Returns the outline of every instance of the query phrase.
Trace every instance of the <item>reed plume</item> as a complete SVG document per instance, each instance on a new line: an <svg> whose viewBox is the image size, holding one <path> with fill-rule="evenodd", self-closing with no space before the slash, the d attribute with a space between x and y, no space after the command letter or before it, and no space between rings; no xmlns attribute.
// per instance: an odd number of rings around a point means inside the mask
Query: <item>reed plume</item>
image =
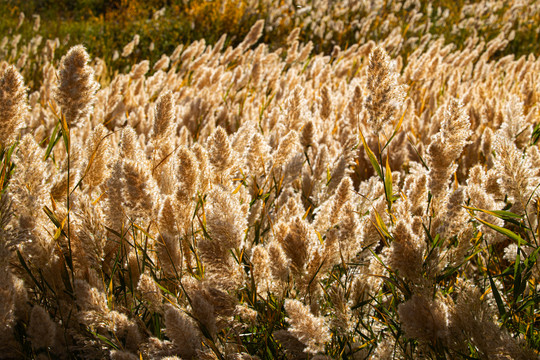
<svg viewBox="0 0 540 360"><path fill-rule="evenodd" d="M27 90L24 84L23 78L14 66L9 66L0 73L0 121L2 121L2 129L0 132L0 145L5 148L16 140L18 132L23 126L28 111L27 98Z"/></svg>
<svg viewBox="0 0 540 360"><path fill-rule="evenodd" d="M293 335L306 346L304 350L306 352L315 354L324 351L324 344L329 341L330 335L328 327L325 323L324 319L313 316L307 307L298 300L287 299L284 306L288 316L287 321L289 321L291 325L289 332Z"/></svg>
<svg viewBox="0 0 540 360"><path fill-rule="evenodd" d="M67 124L71 127L90 114L91 109L96 100L95 94L99 87L98 83L94 80L94 69L88 65L90 58L83 45L78 45L71 48L63 58L60 65L58 76L59 82L55 92L55 99L60 106L65 117Z"/></svg>
<svg viewBox="0 0 540 360"><path fill-rule="evenodd" d="M397 82L397 76L385 50L381 47L377 47L370 53L367 83L367 87L369 94L365 102L365 107L369 114L369 122L372 133L377 134L381 131L384 125L393 119L404 98L404 93L402 88Z"/></svg>

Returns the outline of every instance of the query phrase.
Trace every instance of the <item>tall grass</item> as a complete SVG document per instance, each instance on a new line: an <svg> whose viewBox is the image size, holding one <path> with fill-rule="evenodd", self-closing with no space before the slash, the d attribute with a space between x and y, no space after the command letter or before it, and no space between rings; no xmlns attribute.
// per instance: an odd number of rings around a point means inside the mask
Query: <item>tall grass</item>
<svg viewBox="0 0 540 360"><path fill-rule="evenodd" d="M357 24L362 30L381 28L377 43L362 35L348 46L321 53L340 33L318 29L321 24L338 27L347 1L324 9L330 16L319 24L307 20L322 10L311 3L287 19L303 19L282 38L279 50L265 41L291 8L286 5L266 21L257 21L237 43L222 35L212 46L202 40L185 43L150 60L135 60L142 35L114 49L125 62L125 72L106 57L92 59L83 45L61 52L60 41L35 38L23 45L15 32L0 48L1 190L0 211L0 355L5 358L218 359L536 359L540 348L538 321L538 244L540 167L537 75L540 63L534 54L501 56L527 20L536 17L537 4L461 4L447 13L416 2L357 5L367 15ZM464 16L448 38L429 33L430 22L442 24L457 11ZM480 24L498 33L479 32L462 42L451 37ZM486 17L486 8L512 25L496 29L495 18Z"/></svg>

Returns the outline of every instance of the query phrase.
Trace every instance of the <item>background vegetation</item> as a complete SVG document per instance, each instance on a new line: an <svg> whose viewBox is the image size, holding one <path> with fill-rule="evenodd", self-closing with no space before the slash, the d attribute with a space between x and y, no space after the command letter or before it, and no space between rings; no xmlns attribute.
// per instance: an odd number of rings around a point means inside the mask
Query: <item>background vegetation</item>
<svg viewBox="0 0 540 360"><path fill-rule="evenodd" d="M360 39L380 41L388 37L391 30L398 26L403 30L403 36L420 38L428 33L438 36L444 36L446 43L455 44L458 49L463 49L466 40L475 34L487 43L502 32L513 33L508 39L508 45L494 56L501 57L511 54L519 56L540 51L538 24L540 19L538 14L524 15L524 5L517 1L496 2L495 6L487 7L483 13L473 14L479 21L465 28L455 29L455 25L462 21L464 7L485 3L477 0L468 1L458 0L417 1L421 17L415 20L415 26L411 28L408 16L413 1L406 2L399 12L392 11L394 1L383 1L375 14L368 14L366 8L357 6L350 11L333 5L315 17L314 1L232 0L85 0L78 1L60 0L7 0L0 3L0 14L3 20L0 26L0 34L10 34L17 26L19 13L23 12L29 18L34 14L40 14L41 24L38 33L46 39L58 38L63 41L59 53L65 53L72 45L83 44L93 56L101 57L109 63L115 52L131 41L135 34L140 35L140 44L129 59L122 59L110 64L119 70L145 59L155 61L164 53L170 54L179 43L187 44L203 38L209 44L213 44L225 33L229 35L225 45L238 45L256 21L262 19L268 23L261 39L273 50L286 45L286 39L293 27L301 27L300 41L313 41L315 51L330 54L336 45L345 50ZM325 34L317 34L314 30L316 22L321 19L326 14L334 23L341 22L338 30L327 27ZM25 22L20 30L24 41L34 36L32 20ZM356 20L369 16L375 16L370 27L359 31L354 25ZM398 53L405 58L414 50L414 46L404 46ZM516 10L521 16L515 16Z"/></svg>

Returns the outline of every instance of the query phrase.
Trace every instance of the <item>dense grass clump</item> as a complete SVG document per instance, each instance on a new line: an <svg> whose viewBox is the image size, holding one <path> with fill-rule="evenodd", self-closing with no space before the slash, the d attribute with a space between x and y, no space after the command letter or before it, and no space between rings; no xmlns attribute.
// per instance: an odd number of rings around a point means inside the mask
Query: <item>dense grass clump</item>
<svg viewBox="0 0 540 360"><path fill-rule="evenodd" d="M178 30L187 40L166 48L166 34L153 40L155 49L146 51L148 32L141 32L99 51L100 41L80 36L87 47L41 36L36 17L31 27L22 15L0 47L0 358L151 359L537 359L539 348L539 200L540 174L538 81L540 62L527 45L512 53L512 42L530 35L529 21L535 21L539 5L503 2L477 3L370 2L294 3L268 1L219 3L210 14L211 24L198 16L216 1L174 3L154 14L151 2L132 11L153 13L147 23L163 34L161 26L176 26L170 14L183 13L208 40L190 38L189 30ZM237 8L248 17L234 17Z"/></svg>

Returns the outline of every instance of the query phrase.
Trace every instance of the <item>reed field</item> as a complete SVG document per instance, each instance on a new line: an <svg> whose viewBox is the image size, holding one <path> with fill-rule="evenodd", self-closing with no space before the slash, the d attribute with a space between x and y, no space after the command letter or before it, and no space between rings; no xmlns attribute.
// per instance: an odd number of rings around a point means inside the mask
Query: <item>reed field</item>
<svg viewBox="0 0 540 360"><path fill-rule="evenodd" d="M121 11L67 22L53 31L50 21L13 5L0 11L6 18L0 29L0 359L203 359L243 360L254 359L540 359L540 58L540 1L507 1L195 0L166 2L166 7L126 8L126 34L114 38L114 18Z"/></svg>

